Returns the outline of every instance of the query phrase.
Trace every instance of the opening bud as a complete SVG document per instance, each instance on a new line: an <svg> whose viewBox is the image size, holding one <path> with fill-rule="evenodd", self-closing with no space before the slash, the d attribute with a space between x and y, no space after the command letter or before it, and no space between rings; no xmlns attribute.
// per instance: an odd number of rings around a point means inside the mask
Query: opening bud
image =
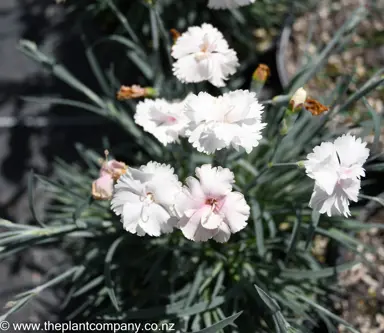
<svg viewBox="0 0 384 333"><path fill-rule="evenodd" d="M289 103L290 105L290 109L292 112L297 111L302 108L302 107L307 99L307 93L305 89L301 87L295 92L291 98Z"/></svg>

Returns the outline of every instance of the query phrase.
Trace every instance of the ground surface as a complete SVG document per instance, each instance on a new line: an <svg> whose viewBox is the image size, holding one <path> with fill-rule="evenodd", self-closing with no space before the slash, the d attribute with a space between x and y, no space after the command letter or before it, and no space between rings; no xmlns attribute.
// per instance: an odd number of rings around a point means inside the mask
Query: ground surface
<svg viewBox="0 0 384 333"><path fill-rule="evenodd" d="M101 136L109 131L113 139L110 127L94 118L79 119L85 115L76 110L71 110L23 102L19 97L28 95L39 96L48 94L70 96L74 93L66 86L52 79L40 66L24 56L17 48L20 39L30 39L36 42L43 50L54 54L71 68L83 68L83 81L92 83L96 80L88 74L83 52L76 33L69 34L68 25L61 25L62 17L62 8L50 0L0 0L0 174L0 217L21 223L30 223L31 217L28 203L27 188L28 173L31 168L40 174L51 174L53 158L58 155L71 162L79 158L73 147L75 142L80 141L99 149L101 145ZM22 255L0 263L0 309L16 294L45 280L48 272L65 265L65 256L56 249L48 250L32 249ZM32 321L53 320L62 298L48 290L11 318L15 321ZM37 206L41 208L44 203L44 194L39 191L36 198Z"/></svg>

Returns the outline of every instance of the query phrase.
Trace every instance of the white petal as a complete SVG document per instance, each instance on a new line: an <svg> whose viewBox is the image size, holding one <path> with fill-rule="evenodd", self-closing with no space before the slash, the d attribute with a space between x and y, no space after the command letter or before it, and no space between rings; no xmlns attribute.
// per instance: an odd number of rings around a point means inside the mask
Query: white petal
<svg viewBox="0 0 384 333"><path fill-rule="evenodd" d="M220 197L229 193L232 189L232 185L234 182L234 174L227 168L217 167L213 167L209 164L205 164L195 169L196 175L200 180L201 186L206 196L216 199Z"/></svg>
<svg viewBox="0 0 384 333"><path fill-rule="evenodd" d="M192 94L188 97L185 103L185 107L186 115L188 116L192 123L198 125L203 122L219 121L223 121L225 113L230 112L230 105L223 99L217 98L205 92L200 92L198 95Z"/></svg>
<svg viewBox="0 0 384 333"><path fill-rule="evenodd" d="M358 194L361 187L361 183L360 179L342 179L344 180L340 180L340 185L343 191L347 196L349 200L356 202L358 201Z"/></svg>
<svg viewBox="0 0 384 333"><path fill-rule="evenodd" d="M202 210L201 223L204 228L211 230L215 230L220 226L223 221L222 217L212 211L211 206L205 206Z"/></svg>
<svg viewBox="0 0 384 333"><path fill-rule="evenodd" d="M231 123L241 122L245 119L250 118L257 118L261 120L263 105L259 104L256 98L256 94L247 90L237 90L224 94L223 97L228 100L230 107L230 111L226 116L227 121ZM253 108L252 112L251 117L247 117L251 112L251 108Z"/></svg>
<svg viewBox="0 0 384 333"><path fill-rule="evenodd" d="M169 206L174 205L176 199L176 195L180 194L181 188L181 183L174 181L162 180L159 180L148 183L146 187L146 191L153 194L153 200L157 203L166 207Z"/></svg>
<svg viewBox="0 0 384 333"><path fill-rule="evenodd" d="M178 59L186 56L200 51L200 44L204 37L205 31L200 27L195 26L191 27L177 39L175 44L172 47L172 52L171 54L173 58Z"/></svg>
<svg viewBox="0 0 384 333"><path fill-rule="evenodd" d="M235 124L223 123L218 123L213 129L212 131L217 139L224 143L226 147L230 146L231 142L235 140L240 134L241 127Z"/></svg>
<svg viewBox="0 0 384 333"><path fill-rule="evenodd" d="M335 148L333 144L329 142L323 142L320 146L316 146L313 150L313 153L307 154L307 159L304 163L307 175L311 178L315 179L319 186L329 194L333 192L334 188L339 177L340 164L339 164Z"/></svg>
<svg viewBox="0 0 384 333"><path fill-rule="evenodd" d="M228 225L232 233L235 233L245 228L250 214L250 208L247 204L242 194L238 192L230 192L226 197L223 205L220 210L220 213L225 217L224 220Z"/></svg>
<svg viewBox="0 0 384 333"><path fill-rule="evenodd" d="M203 228L201 224L201 216L202 212L200 210L195 212L190 218L186 217L181 218L179 223L179 227L183 233L186 238L195 241L206 241L214 236L217 232L217 230L211 230Z"/></svg>
<svg viewBox="0 0 384 333"><path fill-rule="evenodd" d="M316 179L316 183L324 190L326 191L328 195L332 194L339 178L338 175L339 174L335 171L331 170L326 170L313 172L314 178Z"/></svg>
<svg viewBox="0 0 384 333"><path fill-rule="evenodd" d="M147 182L151 179L153 178L153 174L149 173L146 173L141 170L134 168L129 167L128 169L128 173L127 174L120 177L116 185L116 189L121 188L128 187L135 193L141 193L142 189L142 184Z"/></svg>
<svg viewBox="0 0 384 333"><path fill-rule="evenodd" d="M222 53L215 53L208 57L206 61L208 63L202 63L208 71L209 76L208 79L211 84L217 87L225 87L225 82L229 76L235 73L238 66L239 66L238 59L236 53L232 50Z"/></svg>
<svg viewBox="0 0 384 333"><path fill-rule="evenodd" d="M202 187L200 183L196 178L192 177L189 177L186 179L186 183L194 200L198 202L198 204L203 203L205 199L205 194Z"/></svg>
<svg viewBox="0 0 384 333"><path fill-rule="evenodd" d="M226 242L230 239L231 233L231 232L227 224L226 223L222 223L219 228L219 230L217 234L213 237L214 240L220 243L222 243Z"/></svg>
<svg viewBox="0 0 384 333"><path fill-rule="evenodd" d="M338 185L335 188L334 192L330 196L320 187L315 184L315 188L310 201L309 206L322 214L326 213L328 216L343 215L347 217L350 216L348 195L345 192L342 186Z"/></svg>
<svg viewBox="0 0 384 333"><path fill-rule="evenodd" d="M134 118L136 123L144 128L144 130L152 134L164 145L177 141L179 136L184 134L186 128L189 121L184 112L184 101L178 102L170 102L160 99L153 100L147 99L138 104Z"/></svg>
<svg viewBox="0 0 384 333"><path fill-rule="evenodd" d="M204 193L198 180L192 177L187 177L186 182L187 186L183 187L182 191L176 196L175 203L175 208L176 212L179 217L185 215L189 217L193 215L195 211L200 209L205 203L206 198Z"/></svg>
<svg viewBox="0 0 384 333"><path fill-rule="evenodd" d="M124 229L131 233L136 233L136 229L140 221L143 204L139 202L140 203L133 203L127 202L124 204L121 221L123 222L123 225Z"/></svg>
<svg viewBox="0 0 384 333"><path fill-rule="evenodd" d="M128 202L133 203L138 203L140 202L139 197L138 195L133 193L126 189L116 189L114 193L113 197L111 201L111 208L115 213L117 215L121 215L123 211L123 208L124 204Z"/></svg>
<svg viewBox="0 0 384 333"><path fill-rule="evenodd" d="M195 54L191 54L181 58L176 61L173 66L173 73L181 82L186 83L195 83L204 81L209 79L211 75L209 68L209 62L198 61Z"/></svg>
<svg viewBox="0 0 384 333"><path fill-rule="evenodd" d="M195 130L190 133L188 141L200 152L203 152L207 154L212 154L217 150L221 150L227 146L224 140L217 137L215 131L214 132L215 127L206 125L199 125Z"/></svg>
<svg viewBox="0 0 384 333"><path fill-rule="evenodd" d="M140 171L152 175L151 181L156 181L159 179L161 180L178 181L178 177L177 176L174 172L174 168L167 164L161 164L157 162L150 161L147 164L140 167Z"/></svg>
<svg viewBox="0 0 384 333"><path fill-rule="evenodd" d="M313 152L307 155L307 159L304 163L307 173L309 177L314 178L314 173L325 169L325 168L333 170L338 170L339 164L334 144L330 142L323 142L320 146L316 146L313 150Z"/></svg>
<svg viewBox="0 0 384 333"><path fill-rule="evenodd" d="M166 224L170 218L170 216L166 210L159 205L153 203L148 206L143 210L140 222L140 226L148 235L153 236L160 236L161 232L161 225Z"/></svg>
<svg viewBox="0 0 384 333"><path fill-rule="evenodd" d="M341 166L345 168L344 172L348 172L343 176L348 177L357 177L364 176L364 170L362 166L366 161L369 155L369 150L366 146L366 142L362 142L360 138L357 139L353 136L348 134L340 137L336 139L334 143L337 153L339 157Z"/></svg>

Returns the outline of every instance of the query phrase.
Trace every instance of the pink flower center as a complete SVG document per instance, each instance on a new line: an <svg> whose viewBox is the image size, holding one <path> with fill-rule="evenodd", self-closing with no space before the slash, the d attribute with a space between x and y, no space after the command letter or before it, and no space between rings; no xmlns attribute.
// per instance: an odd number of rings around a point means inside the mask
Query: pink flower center
<svg viewBox="0 0 384 333"><path fill-rule="evenodd" d="M167 118L167 122L171 124L175 123L177 119L176 118L172 116L168 116Z"/></svg>
<svg viewBox="0 0 384 333"><path fill-rule="evenodd" d="M218 199L211 198L207 198L205 201L205 205L211 206L212 211L216 213L218 213L220 210L221 206L220 201L216 200Z"/></svg>

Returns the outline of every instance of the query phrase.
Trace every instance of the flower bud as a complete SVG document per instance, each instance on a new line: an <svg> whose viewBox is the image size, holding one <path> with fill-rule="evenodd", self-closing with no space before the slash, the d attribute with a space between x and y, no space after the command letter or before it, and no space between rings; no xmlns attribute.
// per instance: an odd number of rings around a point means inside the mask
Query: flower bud
<svg viewBox="0 0 384 333"><path fill-rule="evenodd" d="M110 174L106 174L100 177L92 183L92 195L94 199L99 200L107 200L111 199L113 191L114 180Z"/></svg>
<svg viewBox="0 0 384 333"><path fill-rule="evenodd" d="M117 99L119 100L123 100L139 98L146 97L154 97L157 95L157 91L154 88L150 87L142 87L138 85L134 85L130 86L121 86L120 89L117 94Z"/></svg>
<svg viewBox="0 0 384 333"><path fill-rule="evenodd" d="M111 176L114 181L115 179L115 181L119 179L121 175L125 174L127 170L127 165L124 163L116 160L112 160L108 161L109 150L105 150L105 160L101 160L102 166L100 170L100 177L107 175L107 174Z"/></svg>
<svg viewBox="0 0 384 333"><path fill-rule="evenodd" d="M127 172L127 165L124 163L116 160L112 160L108 161L108 157L109 153L108 150L105 150L105 160L100 161L102 164L99 175L99 178L92 182L92 195L94 199L99 200L107 200L111 199L113 191L114 181L117 181L121 176Z"/></svg>
<svg viewBox="0 0 384 333"><path fill-rule="evenodd" d="M301 87L294 93L290 101L291 111L296 111L303 106L307 98L307 94L306 90Z"/></svg>
<svg viewBox="0 0 384 333"><path fill-rule="evenodd" d="M264 64L259 64L252 76L253 80L256 81L263 83L265 83L270 75L270 70L268 66Z"/></svg>
<svg viewBox="0 0 384 333"><path fill-rule="evenodd" d="M114 180L118 180L122 175L126 173L127 169L127 165L125 163L117 161L118 160L110 160L112 161L105 162L102 167L100 173L101 176L107 174L109 174Z"/></svg>
<svg viewBox="0 0 384 333"><path fill-rule="evenodd" d="M181 35L180 32L173 28L169 30L171 31L170 32L172 36L172 37L174 44Z"/></svg>

